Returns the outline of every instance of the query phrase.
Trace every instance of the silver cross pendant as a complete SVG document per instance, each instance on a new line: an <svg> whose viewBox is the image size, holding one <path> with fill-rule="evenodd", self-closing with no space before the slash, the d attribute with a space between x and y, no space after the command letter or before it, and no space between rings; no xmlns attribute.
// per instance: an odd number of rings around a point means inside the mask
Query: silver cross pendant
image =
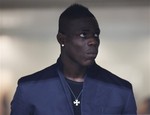
<svg viewBox="0 0 150 115"><path fill-rule="evenodd" d="M74 106L78 106L80 103L81 102L77 99L74 101L72 102L76 105Z"/></svg>

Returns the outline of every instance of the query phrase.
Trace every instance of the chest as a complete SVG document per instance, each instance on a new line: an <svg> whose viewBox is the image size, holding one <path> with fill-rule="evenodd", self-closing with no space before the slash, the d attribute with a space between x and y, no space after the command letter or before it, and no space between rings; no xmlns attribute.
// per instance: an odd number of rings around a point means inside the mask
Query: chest
<svg viewBox="0 0 150 115"><path fill-rule="evenodd" d="M72 102L73 97L70 91L66 85L65 87L59 82L54 82L51 85L47 83L36 86L38 87L33 87L32 90L34 92L30 92L29 100L33 111L32 110L33 115L74 115L74 113L73 100ZM124 100L121 93L120 92L115 90L116 89L106 88L89 82L88 85L84 84L83 88L83 92L80 98L81 101L80 102L81 115L100 115L112 113L115 114L121 114L123 107ZM30 101L30 96L35 98L32 98ZM39 89L40 87L40 90L36 90Z"/></svg>

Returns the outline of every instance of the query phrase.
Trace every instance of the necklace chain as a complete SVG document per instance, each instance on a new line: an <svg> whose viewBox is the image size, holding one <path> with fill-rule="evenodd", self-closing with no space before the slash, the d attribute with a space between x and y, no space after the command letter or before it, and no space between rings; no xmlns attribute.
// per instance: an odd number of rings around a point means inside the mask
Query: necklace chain
<svg viewBox="0 0 150 115"><path fill-rule="evenodd" d="M67 82L66 80L66 83L69 89L75 100L73 101L73 105L74 103L77 107L79 103L80 105L80 101L78 99L81 95L83 91L83 89L81 90L77 97L75 95L71 88Z"/></svg>

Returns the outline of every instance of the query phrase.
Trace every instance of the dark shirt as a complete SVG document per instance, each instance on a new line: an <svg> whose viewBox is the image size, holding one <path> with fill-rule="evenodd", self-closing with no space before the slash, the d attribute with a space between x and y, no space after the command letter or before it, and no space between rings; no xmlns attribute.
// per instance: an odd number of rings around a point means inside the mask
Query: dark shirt
<svg viewBox="0 0 150 115"><path fill-rule="evenodd" d="M80 96L79 95L83 87L83 82L77 82L67 79L66 80L69 86L68 89L70 86L71 89L70 91L70 89L69 89L71 94L72 102L73 109L74 111L74 115L81 115L81 98L82 92ZM76 97L76 98L79 96L78 100L80 101L80 105L79 103L77 107L74 103L73 105L73 101L75 101L75 98ZM73 94L72 93L73 91L74 95L76 96L74 98ZM71 91L72 89L72 92L71 93Z"/></svg>

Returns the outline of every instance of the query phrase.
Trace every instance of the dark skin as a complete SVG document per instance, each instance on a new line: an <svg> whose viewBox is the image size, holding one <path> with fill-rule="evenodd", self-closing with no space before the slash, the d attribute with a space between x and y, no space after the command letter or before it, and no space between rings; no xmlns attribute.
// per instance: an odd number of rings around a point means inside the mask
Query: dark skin
<svg viewBox="0 0 150 115"><path fill-rule="evenodd" d="M62 35L62 33L58 33L57 38L60 45L64 44L63 48L61 45L61 58L63 65L63 72L66 77L71 80L79 82L83 82L84 81L84 77L86 73L87 68L95 62L95 59L98 53L99 42L99 38L100 30L97 21L94 19L96 18L81 18L79 19L75 19L71 21L69 21L65 29L65 31Z"/></svg>

